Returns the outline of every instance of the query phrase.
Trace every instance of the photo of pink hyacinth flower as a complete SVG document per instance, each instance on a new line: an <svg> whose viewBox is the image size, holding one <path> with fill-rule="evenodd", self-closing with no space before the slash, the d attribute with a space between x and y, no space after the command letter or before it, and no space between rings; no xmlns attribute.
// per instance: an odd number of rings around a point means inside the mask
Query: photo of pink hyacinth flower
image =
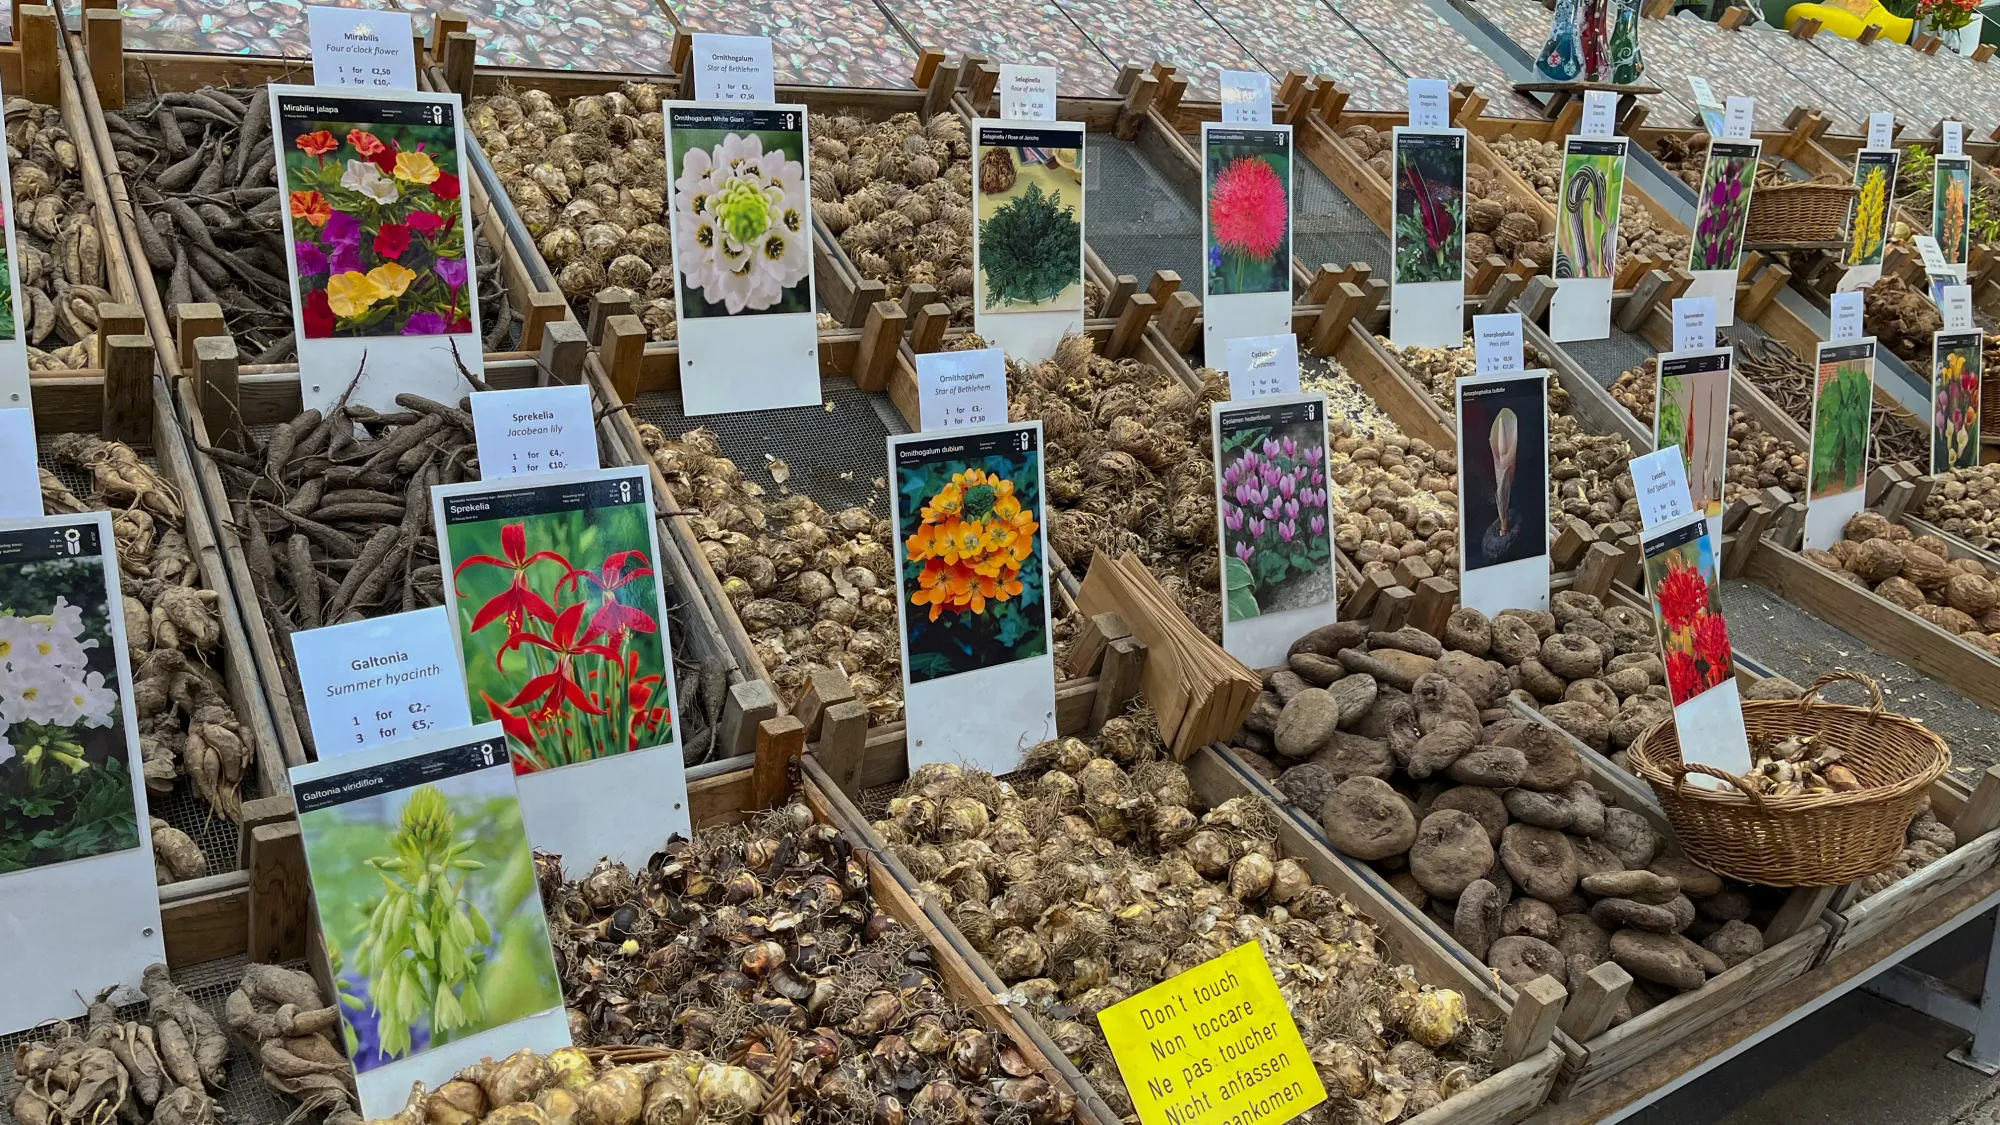
<svg viewBox="0 0 2000 1125"><path fill-rule="evenodd" d="M1700 192L1695 226L1690 243L1689 270L1733 270L1740 267L1757 163L1755 146L1711 143Z"/></svg>
<svg viewBox="0 0 2000 1125"><path fill-rule="evenodd" d="M1207 271L1209 295L1290 291L1290 136L1279 132L1210 129L1206 144Z"/></svg>
<svg viewBox="0 0 2000 1125"><path fill-rule="evenodd" d="M1218 512L1222 527L1224 597L1229 621L1238 621L1272 612L1318 604L1332 598L1333 584L1327 453L1322 408L1319 402L1297 402L1277 407L1252 407L1222 413L1219 423L1222 464Z"/></svg>

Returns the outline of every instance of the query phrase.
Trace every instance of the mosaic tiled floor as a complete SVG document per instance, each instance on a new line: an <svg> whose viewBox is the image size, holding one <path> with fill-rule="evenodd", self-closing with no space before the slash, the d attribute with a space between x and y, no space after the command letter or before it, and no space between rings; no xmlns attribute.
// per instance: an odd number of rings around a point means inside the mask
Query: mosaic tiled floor
<svg viewBox="0 0 2000 1125"><path fill-rule="evenodd" d="M1540 118L1540 105L1512 91L1512 80L1490 59L1474 47L1459 32L1421 0L1336 0L1334 7L1381 53L1410 77L1442 78L1451 83L1472 82L1489 101L1487 116Z"/></svg>
<svg viewBox="0 0 2000 1125"><path fill-rule="evenodd" d="M778 83L852 87L909 88L917 56L873 0L666 0L675 17L690 30L727 34L765 35L771 38Z"/></svg>
<svg viewBox="0 0 2000 1125"><path fill-rule="evenodd" d="M908 38L919 45L950 45L950 49L985 53L996 62L1057 66L1063 93L1087 96L1110 96L1114 91L1118 69L1056 5L1035 0L882 0L883 6L904 29Z"/></svg>
<svg viewBox="0 0 2000 1125"><path fill-rule="evenodd" d="M1921 81L1913 80L1909 68L1923 59L1921 55L1897 44L1864 45L1854 41L1823 33L1811 41L1816 48L1864 81L1876 91L1876 108L1893 110L1905 125L1921 133L1930 133L1929 127L1942 113L1933 112L1933 94L1923 88Z"/></svg>
<svg viewBox="0 0 2000 1125"><path fill-rule="evenodd" d="M1255 70L1264 68L1235 37L1198 5L1187 0L1058 0L1059 6L1113 64L1166 62L1178 66L1190 85L1186 95L1190 100L1213 101L1219 99L1219 70Z"/></svg>
<svg viewBox="0 0 2000 1125"><path fill-rule="evenodd" d="M1340 16L1319 0L1199 0L1210 15L1229 30L1275 77L1295 69L1314 76L1330 74L1349 95L1348 107L1363 111L1396 111L1406 107L1406 76Z"/></svg>

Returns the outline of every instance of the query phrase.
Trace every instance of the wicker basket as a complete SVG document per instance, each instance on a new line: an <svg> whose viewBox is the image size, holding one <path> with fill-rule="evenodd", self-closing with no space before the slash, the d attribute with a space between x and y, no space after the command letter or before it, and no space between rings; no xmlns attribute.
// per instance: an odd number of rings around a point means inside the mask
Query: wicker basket
<svg viewBox="0 0 2000 1125"><path fill-rule="evenodd" d="M1757 186L1753 191L1744 241L1751 244L1832 242L1847 240L1849 213L1859 189L1850 184L1808 182L1773 186Z"/></svg>
<svg viewBox="0 0 2000 1125"><path fill-rule="evenodd" d="M1745 701L1741 707L1752 745L1796 735L1817 735L1819 746L1844 752L1841 762L1864 783L1861 791L1765 797L1722 770L1682 763L1674 723L1662 722L1640 736L1629 749L1632 768L1654 789L1689 858L1722 874L1751 883L1780 887L1841 885L1878 872L1894 863L1904 846L1908 826L1921 809L1928 787L1949 768L1949 751L1940 737L1912 720L1885 712L1880 687L1863 675L1842 670L1818 678L1799 700ZM1823 686L1843 679L1866 684L1873 698L1869 707L1822 702L1817 697ZM1688 774L1702 774L1732 782L1736 790L1716 790L1686 783Z"/></svg>

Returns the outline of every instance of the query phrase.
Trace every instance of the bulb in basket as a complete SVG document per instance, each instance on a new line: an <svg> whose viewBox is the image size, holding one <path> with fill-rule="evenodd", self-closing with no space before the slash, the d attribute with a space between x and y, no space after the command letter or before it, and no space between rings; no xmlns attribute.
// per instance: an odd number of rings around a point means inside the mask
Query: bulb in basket
<svg viewBox="0 0 2000 1125"><path fill-rule="evenodd" d="M1839 764L1844 754L1838 748L1816 753L1817 735L1795 735L1776 740L1760 739L1753 744L1755 764L1745 780L1760 793L1772 796L1784 796L1859 791L1864 787L1858 777L1846 766Z"/></svg>

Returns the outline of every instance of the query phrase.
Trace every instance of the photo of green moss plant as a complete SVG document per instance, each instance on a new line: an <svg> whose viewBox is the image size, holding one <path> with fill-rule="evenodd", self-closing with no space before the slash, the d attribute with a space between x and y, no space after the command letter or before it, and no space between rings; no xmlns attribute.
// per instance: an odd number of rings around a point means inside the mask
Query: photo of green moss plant
<svg viewBox="0 0 2000 1125"><path fill-rule="evenodd" d="M1082 152L1075 148L1034 148L1018 146L982 146L981 167L991 171L974 196L979 261L980 309L985 312L1081 311L1083 304Z"/></svg>
<svg viewBox="0 0 2000 1125"><path fill-rule="evenodd" d="M299 819L324 929L349 1053L360 1073L563 1005L512 773L503 766L449 776L432 783L306 812Z"/></svg>
<svg viewBox="0 0 2000 1125"><path fill-rule="evenodd" d="M1462 138L1404 134L1397 136L1393 191L1395 208L1394 229L1395 282L1399 284L1457 281L1464 279L1465 216L1464 207L1465 153ZM1457 141L1456 148L1440 141Z"/></svg>
<svg viewBox="0 0 2000 1125"><path fill-rule="evenodd" d="M1865 469L1872 389L1869 360L1865 357L1822 362L1818 369L1809 477L1810 496L1815 500L1860 488Z"/></svg>

